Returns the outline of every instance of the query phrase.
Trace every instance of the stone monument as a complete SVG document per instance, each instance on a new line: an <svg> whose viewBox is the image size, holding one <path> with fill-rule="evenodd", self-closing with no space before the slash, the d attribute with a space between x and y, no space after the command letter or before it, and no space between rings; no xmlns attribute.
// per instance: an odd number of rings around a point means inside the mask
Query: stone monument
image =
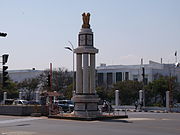
<svg viewBox="0 0 180 135"><path fill-rule="evenodd" d="M96 117L100 115L100 113L98 109L98 103L100 99L99 98L95 91L95 54L98 53L98 49L97 49L92 45L94 45L93 40L93 33L90 27L89 20L90 22L90 13L83 13L82 16L83 24L78 36L78 46L75 50L74 48L74 52L76 55L76 92L72 99L74 101L75 105L74 110L74 114L79 117L86 118L92 118Z"/></svg>

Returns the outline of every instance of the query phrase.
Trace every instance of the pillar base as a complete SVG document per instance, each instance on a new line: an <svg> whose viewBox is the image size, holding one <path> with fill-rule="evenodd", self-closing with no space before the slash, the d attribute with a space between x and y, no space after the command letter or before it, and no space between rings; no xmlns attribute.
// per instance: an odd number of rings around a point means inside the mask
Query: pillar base
<svg viewBox="0 0 180 135"><path fill-rule="evenodd" d="M74 113L77 117L86 118L93 118L98 117L100 116L100 112L98 108L98 103L100 99L99 99L98 95L84 95L80 94L82 95L77 95L73 96L72 100L73 100L75 105L74 109Z"/></svg>

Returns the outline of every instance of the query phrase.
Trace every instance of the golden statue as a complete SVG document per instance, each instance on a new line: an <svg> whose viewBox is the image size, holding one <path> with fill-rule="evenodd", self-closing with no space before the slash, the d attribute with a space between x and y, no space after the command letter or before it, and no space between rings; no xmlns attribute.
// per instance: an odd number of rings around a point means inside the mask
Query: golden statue
<svg viewBox="0 0 180 135"><path fill-rule="evenodd" d="M83 23L82 28L90 28L90 23L89 25L90 17L90 13L85 14L87 13L83 13L82 15Z"/></svg>

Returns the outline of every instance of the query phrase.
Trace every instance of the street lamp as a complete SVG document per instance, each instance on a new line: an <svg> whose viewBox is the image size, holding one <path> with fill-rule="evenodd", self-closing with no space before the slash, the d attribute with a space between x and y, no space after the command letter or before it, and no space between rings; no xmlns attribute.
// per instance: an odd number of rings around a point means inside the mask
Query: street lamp
<svg viewBox="0 0 180 135"><path fill-rule="evenodd" d="M144 88L146 83L145 78L145 68L146 67L142 66L142 80L143 84L142 97L142 104L144 108L145 106L145 88Z"/></svg>
<svg viewBox="0 0 180 135"><path fill-rule="evenodd" d="M74 89L75 89L75 85L74 80L75 82L74 71L74 48L73 44L69 41L68 41L71 46L72 47L65 46L67 47L63 47L66 49L71 51L73 55L73 88L72 94L73 94L75 90Z"/></svg>

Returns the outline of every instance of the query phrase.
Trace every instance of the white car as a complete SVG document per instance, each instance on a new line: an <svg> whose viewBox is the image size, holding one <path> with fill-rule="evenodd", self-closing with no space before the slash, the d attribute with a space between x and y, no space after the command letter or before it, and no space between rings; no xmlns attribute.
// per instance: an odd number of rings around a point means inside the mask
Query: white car
<svg viewBox="0 0 180 135"><path fill-rule="evenodd" d="M174 106L176 108L180 108L180 103L175 103Z"/></svg>
<svg viewBox="0 0 180 135"><path fill-rule="evenodd" d="M26 100L14 100L13 105L27 105L28 103L28 101Z"/></svg>

